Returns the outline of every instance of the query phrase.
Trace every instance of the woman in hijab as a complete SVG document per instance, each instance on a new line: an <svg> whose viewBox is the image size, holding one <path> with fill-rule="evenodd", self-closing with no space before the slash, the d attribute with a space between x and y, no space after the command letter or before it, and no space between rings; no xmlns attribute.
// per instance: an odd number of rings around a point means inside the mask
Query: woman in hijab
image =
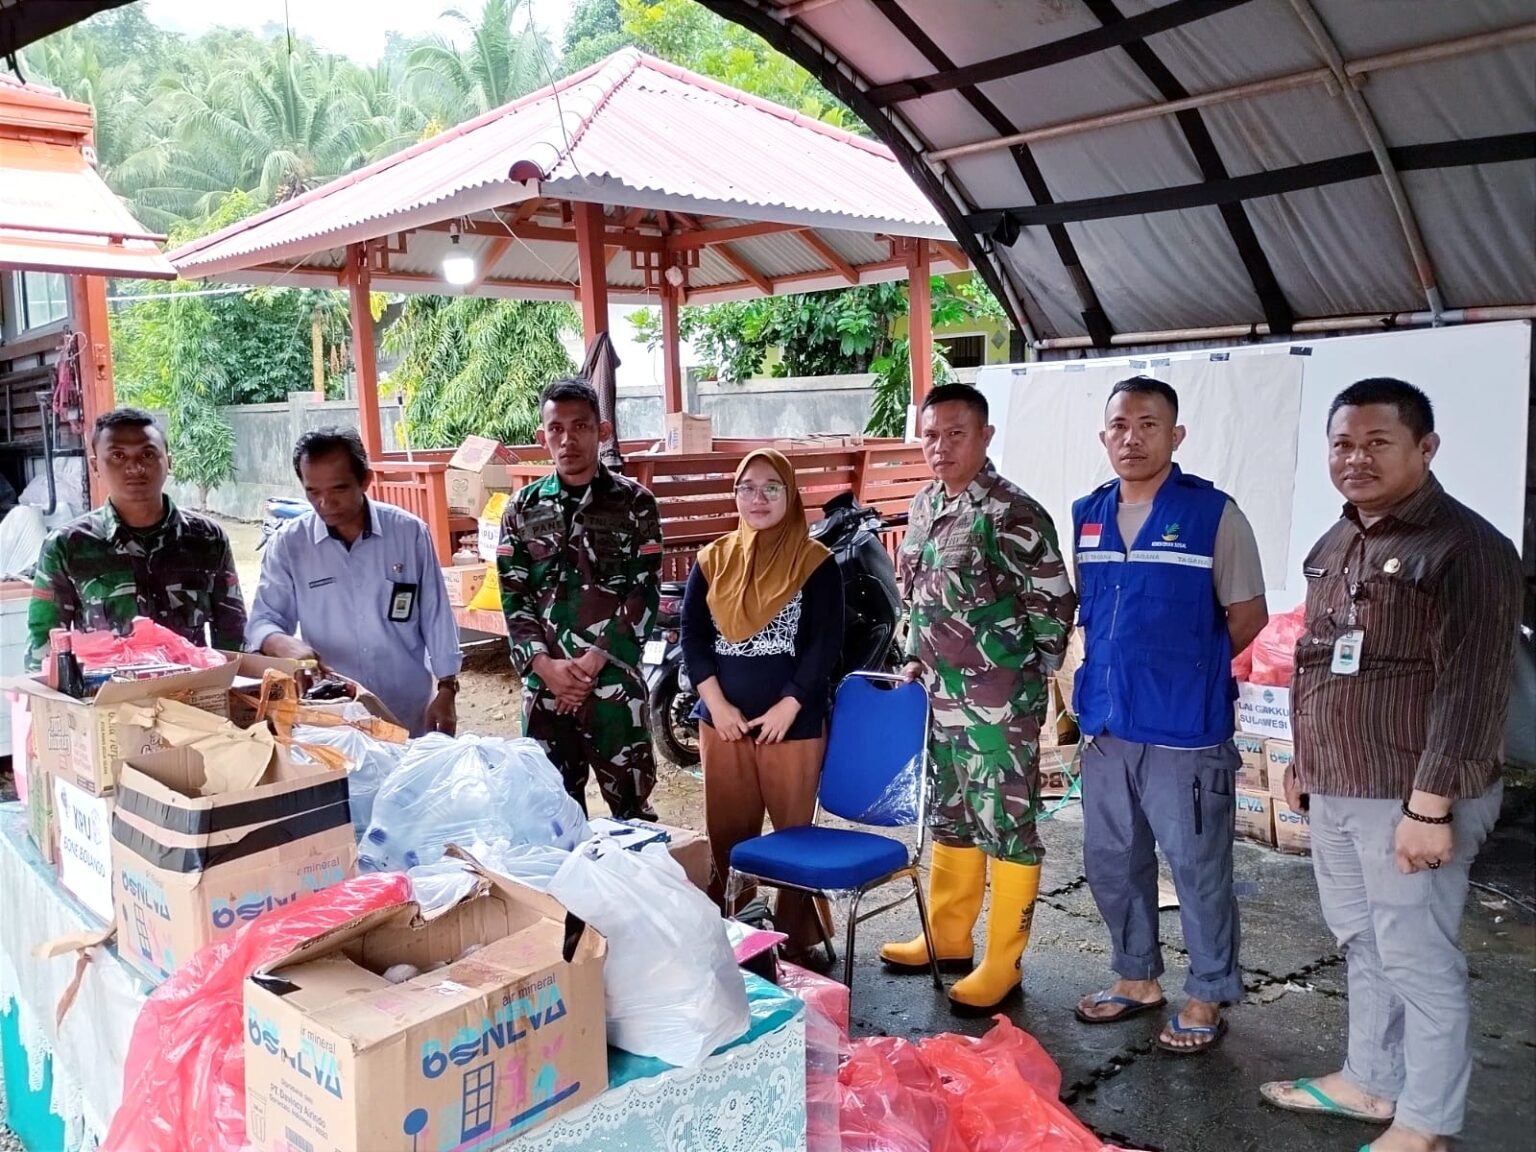
<svg viewBox="0 0 1536 1152"><path fill-rule="evenodd" d="M833 672L840 654L843 634L843 590L838 568L829 551L810 538L806 513L790 462L776 450L760 449L746 456L736 470L734 489L739 528L702 549L687 584L683 608L682 641L688 674L698 691L706 825L715 864L710 894L723 905L730 852L737 843L762 834L765 810L776 830L809 824L813 817L824 751ZM781 890L775 915L775 927L789 935L783 950L790 959L804 959L820 938L813 901L803 894Z"/></svg>

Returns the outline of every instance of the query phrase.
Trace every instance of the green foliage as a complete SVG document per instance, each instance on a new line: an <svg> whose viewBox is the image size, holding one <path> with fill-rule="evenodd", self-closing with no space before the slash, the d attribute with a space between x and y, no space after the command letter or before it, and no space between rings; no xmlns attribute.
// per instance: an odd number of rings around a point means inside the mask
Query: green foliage
<svg viewBox="0 0 1536 1152"><path fill-rule="evenodd" d="M623 30L618 0L577 0L566 26L561 59L560 72L566 76L581 71L631 43Z"/></svg>
<svg viewBox="0 0 1536 1152"><path fill-rule="evenodd" d="M404 387L407 429L412 447L443 447L456 445L468 434L488 435L510 443L530 443L537 425L537 394L548 381L576 370L560 339L580 321L571 305L468 297L410 296L399 321L384 334L384 349L403 358L390 377L390 385Z"/></svg>
<svg viewBox="0 0 1536 1152"><path fill-rule="evenodd" d="M710 12L695 0L617 0L624 33L634 45L651 54L792 109L808 117L868 136L868 129L797 64L776 51L755 34Z"/></svg>
<svg viewBox="0 0 1536 1152"><path fill-rule="evenodd" d="M212 406L283 401L290 392L312 388L312 324L318 312L326 346L345 346L349 333L345 298L340 292L264 287L224 295L192 296L186 293L207 290L200 284L179 281L171 283L128 282L124 295L154 295L116 310L111 317L117 395L125 402L175 411L179 389L193 379ZM252 196L239 192L226 195L208 220L197 225L181 224L172 234L172 243L180 244L244 218L260 208ZM201 366L196 373L179 366L191 357Z"/></svg>
<svg viewBox="0 0 1536 1152"><path fill-rule="evenodd" d="M446 128L477 114L493 110L552 81L549 42L529 27L530 0L486 0L478 23L455 9L443 14L461 26L469 44L463 51L447 38L438 37L416 47L410 54L406 80L407 89L424 113Z"/></svg>
<svg viewBox="0 0 1536 1152"><path fill-rule="evenodd" d="M199 508L206 508L208 492L233 476L234 437L232 428L219 410L220 398L229 388L221 367L203 358L198 351L211 336L214 322L211 312L204 306L206 298L178 294L165 302L168 358L163 366L168 414L168 442L175 478L199 488Z"/></svg>

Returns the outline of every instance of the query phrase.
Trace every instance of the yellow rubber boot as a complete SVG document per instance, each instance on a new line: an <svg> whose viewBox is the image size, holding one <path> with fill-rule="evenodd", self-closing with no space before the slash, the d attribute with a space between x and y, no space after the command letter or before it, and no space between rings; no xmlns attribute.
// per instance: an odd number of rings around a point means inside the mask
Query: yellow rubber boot
<svg viewBox="0 0 1536 1152"><path fill-rule="evenodd" d="M973 959L973 929L980 912L986 884L987 858L979 848L961 848L934 844L929 873L928 917L936 956L942 971L970 971ZM883 944L879 955L887 967L897 972L916 973L928 970L929 958L924 938L920 932L912 941Z"/></svg>
<svg viewBox="0 0 1536 1152"><path fill-rule="evenodd" d="M991 900L987 922L986 946L982 961L971 974L956 982L949 992L952 1013L962 1016L985 1016L995 1011L1022 986L1021 959L1029 940L1041 869L1039 865L1025 865L994 859L991 870Z"/></svg>

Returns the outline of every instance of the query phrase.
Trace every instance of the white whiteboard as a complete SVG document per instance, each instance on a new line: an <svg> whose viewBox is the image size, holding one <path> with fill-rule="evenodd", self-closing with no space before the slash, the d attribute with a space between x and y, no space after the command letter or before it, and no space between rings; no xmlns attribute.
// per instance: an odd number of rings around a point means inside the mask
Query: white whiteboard
<svg viewBox="0 0 1536 1152"><path fill-rule="evenodd" d="M1213 357L1286 356L1303 365L1299 404L1292 412L1252 412L1253 426L1236 429L1239 438L1289 439L1295 446L1294 472L1283 475L1284 451L1243 455L1241 464L1216 462L1206 476L1242 500L1244 490L1291 488L1291 511L1282 567L1266 572L1271 612L1287 610L1305 597L1300 564L1314 542L1338 517L1342 501L1328 477L1326 458L1326 412L1333 397L1352 382L1369 376L1395 376L1421 387L1433 402L1442 445L1433 469L1450 494L1480 513L1520 547L1523 537L1532 332L1530 322L1518 321L1232 348L1016 366L989 366L978 371L977 385L988 398L997 432L991 455L1005 474L1031 492L1054 492L1075 477L1081 465L1062 466L1063 454L1098 462L1106 479L1111 474L1096 435L1102 427L1102 393L1084 388L1074 409L1053 427L1030 428L1023 446L1008 440L1019 431L1013 402L1022 389L1074 364L1102 379L1146 373L1178 382L1185 373L1168 371L1178 362L1211 361ZM1070 497L1064 509L1041 495L1064 538L1069 536ZM1200 417L1193 394L1181 409L1181 421L1190 426L1192 448ZM1065 441L1066 452L1030 452L1029 445L1048 435ZM1277 550L1255 523L1267 560ZM1199 471L1180 455L1180 463Z"/></svg>

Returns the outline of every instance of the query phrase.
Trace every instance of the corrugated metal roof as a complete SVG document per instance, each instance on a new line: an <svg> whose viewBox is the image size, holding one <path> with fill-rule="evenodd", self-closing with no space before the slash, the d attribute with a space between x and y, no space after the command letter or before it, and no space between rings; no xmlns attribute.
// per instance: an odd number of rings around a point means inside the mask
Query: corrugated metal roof
<svg viewBox="0 0 1536 1152"><path fill-rule="evenodd" d="M791 0L700 0L716 13L752 29L817 76L885 139L935 204L1010 312L1041 340L1106 345L1173 330L1243 323L1261 335L1366 313L1478 311L1536 306L1536 5L1530 0L1053 0L901 0L801 4Z"/></svg>
<svg viewBox="0 0 1536 1152"><path fill-rule="evenodd" d="M946 239L949 232L885 146L813 120L627 48L586 71L177 250L170 258L187 277L225 276L261 264L295 263L327 249L513 204L534 196L864 232ZM551 279L520 268L518 277Z"/></svg>

